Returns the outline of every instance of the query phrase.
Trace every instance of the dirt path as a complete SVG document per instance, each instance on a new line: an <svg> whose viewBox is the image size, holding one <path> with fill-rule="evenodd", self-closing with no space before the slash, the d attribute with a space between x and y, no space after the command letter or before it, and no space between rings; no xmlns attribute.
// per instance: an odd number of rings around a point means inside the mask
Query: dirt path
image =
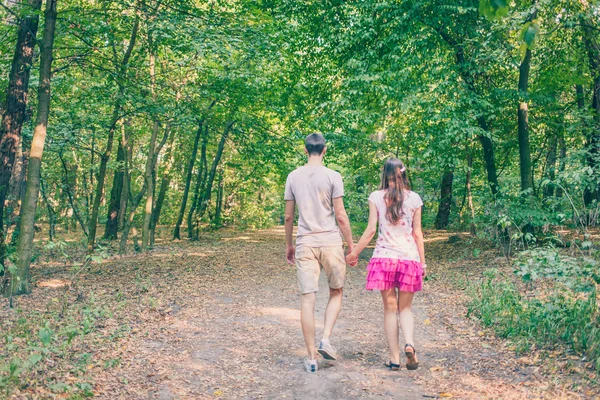
<svg viewBox="0 0 600 400"><path fill-rule="evenodd" d="M358 267L349 270L342 311L331 341L342 355L339 361L322 364L317 375L304 372L301 363L305 351L300 329L295 270L283 261L283 233L280 228L252 234L232 234L220 239L158 250L150 255L133 257L116 274L130 277L134 272L145 289L137 319L131 323L131 333L119 342L120 362L116 368L99 370L96 376L96 394L103 399L195 399L212 398L245 399L266 398L317 399L387 398L416 399L445 397L468 398L569 398L572 394L562 392L539 375L536 368L521 365L504 344L479 331L476 322L465 319L465 311L457 300L460 293L438 279L426 283L424 292L416 297L417 343L421 364L418 371L389 372L381 366L387 357L387 348L382 328L382 313L379 294L363 291L367 253ZM440 275L442 268L460 268L463 264L449 260L446 239L430 238L426 249L430 255L431 273ZM322 277L317 309L318 331L322 330L322 317L327 298L325 282Z"/></svg>

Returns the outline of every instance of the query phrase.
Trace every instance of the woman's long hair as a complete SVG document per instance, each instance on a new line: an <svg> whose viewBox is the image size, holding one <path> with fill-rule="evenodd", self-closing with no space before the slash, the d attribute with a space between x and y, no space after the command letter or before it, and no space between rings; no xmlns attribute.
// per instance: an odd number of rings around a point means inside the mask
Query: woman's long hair
<svg viewBox="0 0 600 400"><path fill-rule="evenodd" d="M405 166L403 162L396 158L390 158L384 163L381 182L381 189L386 191L384 198L386 202L386 218L393 224L397 224L404 213L403 209L404 193L405 190L410 190Z"/></svg>

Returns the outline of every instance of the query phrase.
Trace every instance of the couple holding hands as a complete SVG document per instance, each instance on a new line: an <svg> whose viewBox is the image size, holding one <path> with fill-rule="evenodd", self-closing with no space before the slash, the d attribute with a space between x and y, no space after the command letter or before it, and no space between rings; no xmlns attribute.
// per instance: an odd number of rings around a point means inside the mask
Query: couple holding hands
<svg viewBox="0 0 600 400"><path fill-rule="evenodd" d="M420 196L410 189L404 164L396 158L390 158L384 163L380 188L368 197L369 213L368 225L358 243L354 243L348 217L343 203L344 189L341 174L323 166L323 158L326 152L326 143L322 134L312 133L305 138L305 152L309 158L307 164L290 173L287 179L285 190L286 209L285 213L286 257L288 262L296 265L301 298L301 325L308 353L303 365L308 372L318 372L317 352L328 360L335 360L338 354L330 342L330 336L341 308L346 265L356 266L360 253L367 247L377 231L378 237L373 255L367 267L366 290L380 290L384 307L384 328L390 351L390 359L384 365L391 370L400 370L400 354L398 320L406 343L404 349L407 370L416 370L419 364L414 346L414 316L411 307L414 293L421 290L426 271L421 223L421 208L423 204ZM315 344L315 322L314 313L319 277L322 269L326 272L330 293L325 313L323 336L317 348ZM296 205L298 209L298 228L295 247L293 243L293 229ZM342 237L348 245L348 255L344 255Z"/></svg>

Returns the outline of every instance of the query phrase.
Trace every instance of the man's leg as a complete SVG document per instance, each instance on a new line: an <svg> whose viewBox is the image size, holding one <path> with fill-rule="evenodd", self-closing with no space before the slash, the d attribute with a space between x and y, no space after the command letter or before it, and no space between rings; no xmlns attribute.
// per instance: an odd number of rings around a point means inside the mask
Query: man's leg
<svg viewBox="0 0 600 400"><path fill-rule="evenodd" d="M309 360L316 360L315 331L315 322L314 313L316 298L316 293L301 294L301 325L307 349Z"/></svg>
<svg viewBox="0 0 600 400"><path fill-rule="evenodd" d="M313 249L309 247L303 246L296 249L296 262L299 286L301 295L301 325L307 349L309 361L316 360L315 335L315 320L314 315L316 299L316 293L318 290L318 283L320 272L320 266Z"/></svg>
<svg viewBox="0 0 600 400"><path fill-rule="evenodd" d="M330 291L330 298L325 312L325 316L323 338L320 343L319 348L319 353L325 358L331 360L337 359L337 352L330 344L329 339L336 322L341 309L344 283L346 272L346 267L343 246L329 248L319 248L319 259L327 275Z"/></svg>
<svg viewBox="0 0 600 400"><path fill-rule="evenodd" d="M330 297L326 309L325 314L324 325L323 340L328 341L329 339L341 309L343 293L343 288L335 289L330 289Z"/></svg>

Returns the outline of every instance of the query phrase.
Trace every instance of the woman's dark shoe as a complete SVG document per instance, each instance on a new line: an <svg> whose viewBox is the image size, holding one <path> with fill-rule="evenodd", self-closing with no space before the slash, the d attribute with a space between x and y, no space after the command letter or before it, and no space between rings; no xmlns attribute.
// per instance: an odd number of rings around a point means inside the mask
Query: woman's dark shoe
<svg viewBox="0 0 600 400"><path fill-rule="evenodd" d="M386 368L387 368L392 371L398 371L400 369L400 365L399 364L395 364L390 361L389 361L385 363Z"/></svg>
<svg viewBox="0 0 600 400"><path fill-rule="evenodd" d="M416 350L415 350L413 345L411 344L406 344L405 347L405 354L407 358L406 367L409 370L415 370L419 367L419 363L416 357Z"/></svg>

